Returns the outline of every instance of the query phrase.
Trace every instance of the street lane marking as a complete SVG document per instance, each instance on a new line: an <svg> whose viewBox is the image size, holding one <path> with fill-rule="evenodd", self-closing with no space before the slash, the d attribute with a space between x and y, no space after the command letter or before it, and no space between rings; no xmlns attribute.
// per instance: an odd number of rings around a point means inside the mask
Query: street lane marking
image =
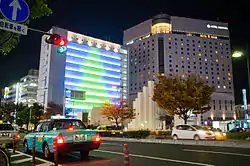
<svg viewBox="0 0 250 166"><path fill-rule="evenodd" d="M23 163L29 161L31 161L31 158L24 158L26 159L22 159L11 162L11 164L18 164Z"/></svg>
<svg viewBox="0 0 250 166"><path fill-rule="evenodd" d="M141 158L145 158L149 159L158 160L171 162L180 163L192 165L207 166L216 166L214 165L201 163L195 162L186 161L178 160L163 158L154 157L141 155L133 154L129 154L129 156L137 157ZM99 152L114 154L123 155L125 154L123 153L110 151L102 150L93 150Z"/></svg>
<svg viewBox="0 0 250 166"><path fill-rule="evenodd" d="M53 164L54 164L54 163L43 159L38 157L36 157L36 160L39 160L46 163ZM32 158L32 156L19 151L17 151L15 152L23 155L24 156L28 156L26 157Z"/></svg>
<svg viewBox="0 0 250 166"><path fill-rule="evenodd" d="M123 146L121 144L113 143L107 143L103 142L103 143L100 144L103 145L108 145L119 146Z"/></svg>
<svg viewBox="0 0 250 166"><path fill-rule="evenodd" d="M22 154L14 154L16 155L11 155L11 157L15 157L22 156Z"/></svg>
<svg viewBox="0 0 250 166"><path fill-rule="evenodd" d="M221 154L226 155L234 155L239 156L250 157L250 155L248 154L233 153L229 152L223 152L209 151L199 150L185 149L181 149L184 151L194 152L205 153Z"/></svg>

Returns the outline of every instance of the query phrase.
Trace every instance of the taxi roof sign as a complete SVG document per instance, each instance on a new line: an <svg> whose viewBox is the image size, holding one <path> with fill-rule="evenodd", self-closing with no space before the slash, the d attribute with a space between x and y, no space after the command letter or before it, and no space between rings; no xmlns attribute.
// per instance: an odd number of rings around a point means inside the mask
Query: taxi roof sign
<svg viewBox="0 0 250 166"><path fill-rule="evenodd" d="M57 115L55 116L51 116L51 119L65 119L66 117L61 115Z"/></svg>
<svg viewBox="0 0 250 166"><path fill-rule="evenodd" d="M0 124L4 123L3 122L3 120L0 120Z"/></svg>

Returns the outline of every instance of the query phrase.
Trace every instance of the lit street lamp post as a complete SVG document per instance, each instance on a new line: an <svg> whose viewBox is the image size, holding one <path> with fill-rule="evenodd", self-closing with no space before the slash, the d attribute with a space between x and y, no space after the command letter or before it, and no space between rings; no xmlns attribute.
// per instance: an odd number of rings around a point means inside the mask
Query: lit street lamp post
<svg viewBox="0 0 250 166"><path fill-rule="evenodd" d="M247 74L248 80L248 89L249 95L247 96L250 96L250 74L249 59L248 50L248 46L247 44L246 51L245 53L244 53L240 51L235 51L232 55L233 58L239 58L243 56L244 55L246 56L247 66L247 70L248 76ZM245 120L248 116L248 112L247 114L248 108L245 108Z"/></svg>

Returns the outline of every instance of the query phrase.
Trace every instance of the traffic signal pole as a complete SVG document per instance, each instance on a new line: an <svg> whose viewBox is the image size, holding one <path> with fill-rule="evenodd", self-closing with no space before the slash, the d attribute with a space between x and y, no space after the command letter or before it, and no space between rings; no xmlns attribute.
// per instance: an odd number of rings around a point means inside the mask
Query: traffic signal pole
<svg viewBox="0 0 250 166"><path fill-rule="evenodd" d="M38 29L32 28L29 27L28 30L36 32L41 33L45 35L52 35L52 34Z"/></svg>

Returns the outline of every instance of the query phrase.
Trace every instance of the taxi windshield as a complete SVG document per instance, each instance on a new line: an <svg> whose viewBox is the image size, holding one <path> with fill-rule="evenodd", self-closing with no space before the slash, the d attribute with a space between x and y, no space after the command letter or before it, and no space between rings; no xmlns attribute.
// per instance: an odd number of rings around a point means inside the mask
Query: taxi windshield
<svg viewBox="0 0 250 166"><path fill-rule="evenodd" d="M86 127L83 123L82 121L75 119L62 119L58 120L55 120L54 123L54 127L57 129L67 129L71 127L73 127L75 129L86 129Z"/></svg>
<svg viewBox="0 0 250 166"><path fill-rule="evenodd" d="M9 130L14 130L14 129L11 124L0 124L0 131Z"/></svg>

